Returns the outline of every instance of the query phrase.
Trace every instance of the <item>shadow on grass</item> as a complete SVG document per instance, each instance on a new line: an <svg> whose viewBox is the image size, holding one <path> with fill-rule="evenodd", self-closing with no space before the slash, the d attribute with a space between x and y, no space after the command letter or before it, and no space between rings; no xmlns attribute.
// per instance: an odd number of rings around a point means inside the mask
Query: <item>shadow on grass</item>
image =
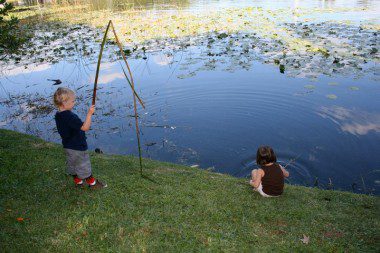
<svg viewBox="0 0 380 253"><path fill-rule="evenodd" d="M151 182L155 184L160 185L157 181L150 177L146 175L142 174L141 176L142 178Z"/></svg>

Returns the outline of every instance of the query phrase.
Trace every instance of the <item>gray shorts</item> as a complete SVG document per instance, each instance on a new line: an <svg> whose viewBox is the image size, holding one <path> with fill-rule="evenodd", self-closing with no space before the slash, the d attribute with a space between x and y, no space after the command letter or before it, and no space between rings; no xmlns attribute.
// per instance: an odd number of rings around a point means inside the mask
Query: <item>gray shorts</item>
<svg viewBox="0 0 380 253"><path fill-rule="evenodd" d="M88 152L86 151L81 151L69 149L64 149L66 154L67 172L68 174L73 175L77 175L79 178L84 179L89 177L92 173L91 164Z"/></svg>

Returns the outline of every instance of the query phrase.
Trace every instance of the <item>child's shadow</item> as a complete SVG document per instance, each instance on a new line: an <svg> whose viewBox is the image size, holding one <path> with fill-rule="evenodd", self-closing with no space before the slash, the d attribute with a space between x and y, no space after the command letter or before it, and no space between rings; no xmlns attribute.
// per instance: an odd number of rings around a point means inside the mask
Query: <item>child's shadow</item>
<svg viewBox="0 0 380 253"><path fill-rule="evenodd" d="M141 176L142 178L151 182L155 184L161 185L158 183L158 182L151 178L146 175L142 174Z"/></svg>

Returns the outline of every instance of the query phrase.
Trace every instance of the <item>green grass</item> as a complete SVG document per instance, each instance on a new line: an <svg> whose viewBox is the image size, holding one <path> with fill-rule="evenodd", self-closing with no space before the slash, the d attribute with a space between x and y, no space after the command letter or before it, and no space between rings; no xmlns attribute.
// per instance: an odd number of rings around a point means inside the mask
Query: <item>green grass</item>
<svg viewBox="0 0 380 253"><path fill-rule="evenodd" d="M279 198L266 199L253 192L245 180L188 167L144 159L146 179L139 176L138 157L91 154L94 174L108 183L108 189L95 191L74 188L71 179L65 175L65 159L61 145L44 142L39 138L0 129L0 244L3 252L80 252L84 251L169 252L211 251L246 252L258 251L309 252L378 252L380 248L379 241L379 197L286 185L285 194ZM308 244L302 243L303 234L311 238ZM23 222L16 219L23 218Z"/></svg>

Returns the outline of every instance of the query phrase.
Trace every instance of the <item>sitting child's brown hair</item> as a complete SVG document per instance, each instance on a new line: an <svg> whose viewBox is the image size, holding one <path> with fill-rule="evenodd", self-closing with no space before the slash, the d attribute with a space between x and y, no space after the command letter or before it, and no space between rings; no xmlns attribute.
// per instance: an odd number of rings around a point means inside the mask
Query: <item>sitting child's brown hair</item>
<svg viewBox="0 0 380 253"><path fill-rule="evenodd" d="M261 166L263 166L267 164L277 162L277 159L275 154L272 148L268 146L260 146L257 151L256 159L256 163Z"/></svg>

